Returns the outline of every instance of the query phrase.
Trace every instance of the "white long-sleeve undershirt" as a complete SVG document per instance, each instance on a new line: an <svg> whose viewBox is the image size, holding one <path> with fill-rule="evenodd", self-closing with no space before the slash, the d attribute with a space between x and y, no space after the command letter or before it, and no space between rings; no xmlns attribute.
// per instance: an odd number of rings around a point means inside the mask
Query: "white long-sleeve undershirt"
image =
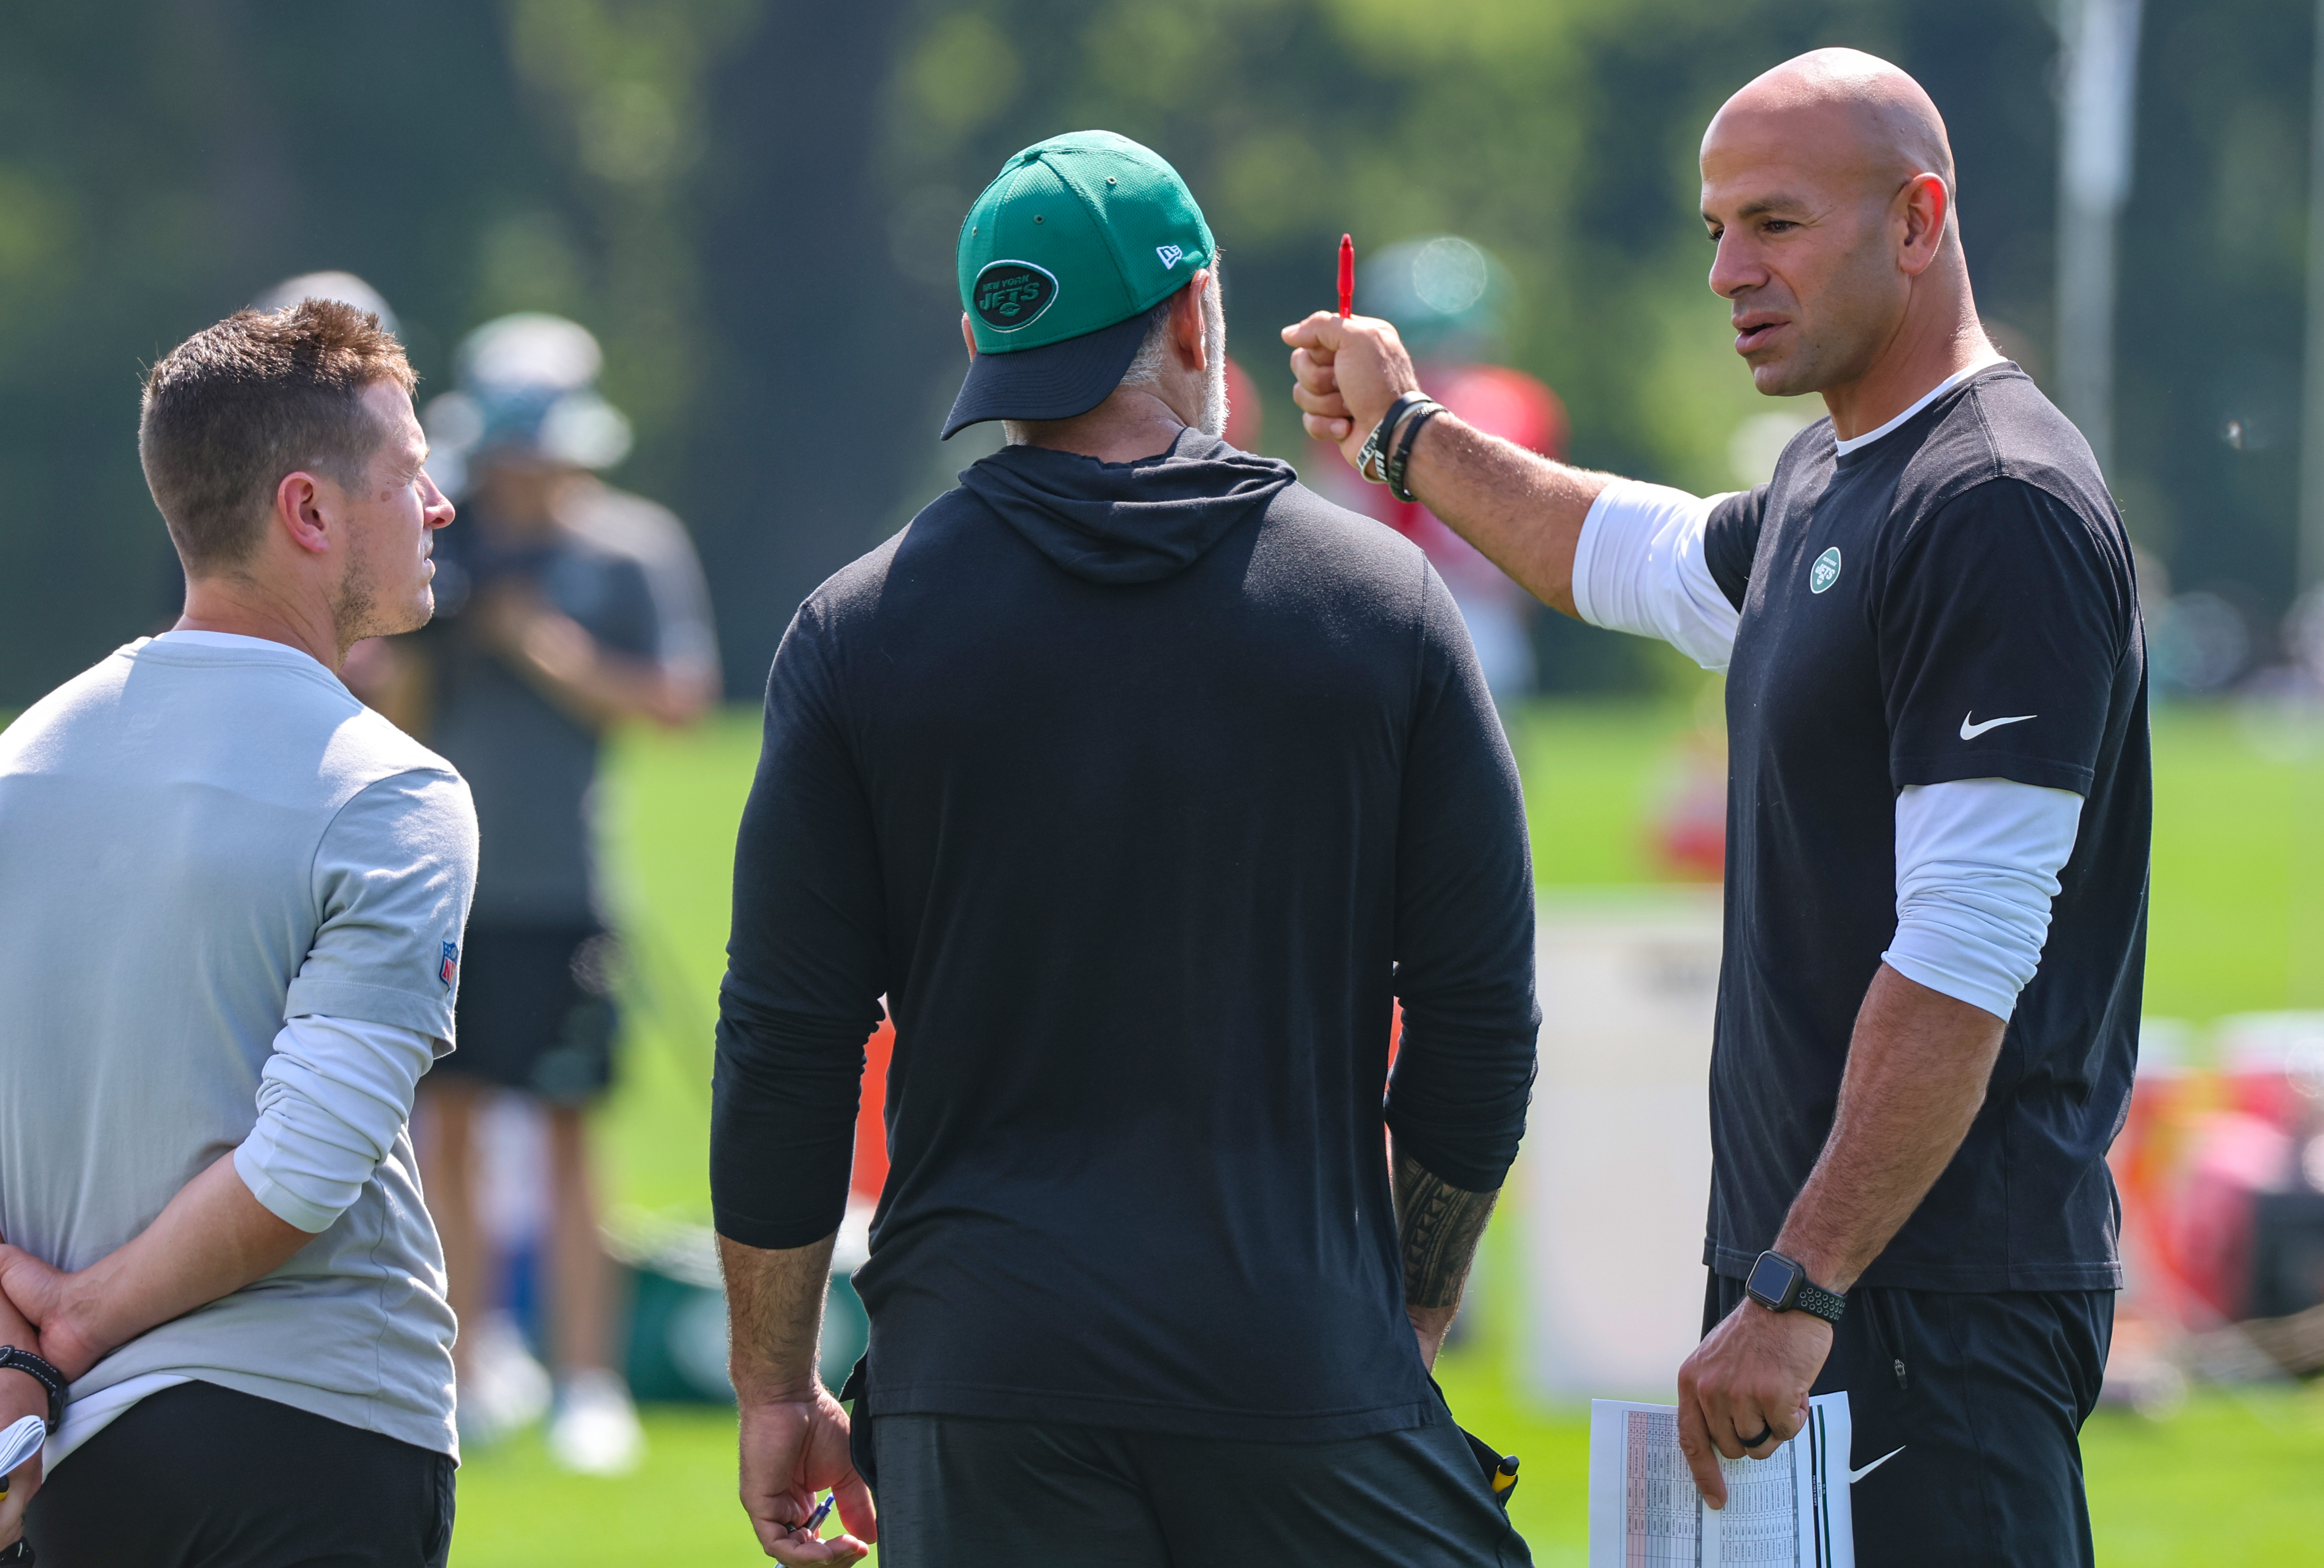
<svg viewBox="0 0 2324 1568"><path fill-rule="evenodd" d="M1729 662L1739 614L1711 575L1704 550L1704 532L1712 507L1724 496L1698 497L1670 487L1617 478L1593 502L1578 540L1572 578L1577 614L1593 625L1664 640L1707 669L1723 672Z"/></svg>
<svg viewBox="0 0 2324 1568"><path fill-rule="evenodd" d="M2073 848L2082 799L2077 794L1994 778L1904 787L1895 800L1896 933L1882 961L1909 979L2006 1019L2038 967L2061 870ZM1593 503L1577 543L1572 582L1576 612L1591 624L1665 640L1708 670L1726 670L1740 614L1711 576L1704 549L1705 527L1720 496L1697 497L1669 487L1617 479Z"/></svg>
<svg viewBox="0 0 2324 1568"><path fill-rule="evenodd" d="M396 1026L311 1015L291 1019L277 1035L258 1089L258 1123L235 1153L235 1169L261 1204L289 1224L314 1234L328 1229L354 1203L409 1121L419 1079L432 1063L434 1041L418 1031Z"/></svg>
<svg viewBox="0 0 2324 1568"><path fill-rule="evenodd" d="M2003 779L1977 779L1902 789L1895 804L1896 931L1882 961L1908 978L2006 1019L2011 1016L2019 992L2036 973L2061 871L2074 846L2083 798L2070 791L2032 786Z"/></svg>

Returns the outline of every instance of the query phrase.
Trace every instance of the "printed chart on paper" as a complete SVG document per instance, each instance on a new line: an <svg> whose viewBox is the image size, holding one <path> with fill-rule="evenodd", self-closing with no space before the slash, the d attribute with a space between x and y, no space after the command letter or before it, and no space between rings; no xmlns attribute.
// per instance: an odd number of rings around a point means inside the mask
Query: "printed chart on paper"
<svg viewBox="0 0 2324 1568"><path fill-rule="evenodd" d="M1675 1407L1593 1400L1591 1446L1591 1568L1855 1568L1848 1487L1886 1458L1851 1474L1849 1465L1851 1434L1847 1397L1842 1393L1812 1399L1807 1428L1765 1460L1720 1460L1728 1490L1728 1506L1715 1511L1704 1507L1680 1448Z"/></svg>

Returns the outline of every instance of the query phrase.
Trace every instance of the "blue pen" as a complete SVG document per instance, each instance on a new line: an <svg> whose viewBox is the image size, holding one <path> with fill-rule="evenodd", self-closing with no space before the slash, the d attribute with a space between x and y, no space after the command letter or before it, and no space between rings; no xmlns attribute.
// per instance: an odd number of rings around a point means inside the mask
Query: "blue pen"
<svg viewBox="0 0 2324 1568"><path fill-rule="evenodd" d="M811 1535L816 1534L828 1517L835 1501L835 1493L827 1494L804 1522L793 1527L805 1530Z"/></svg>

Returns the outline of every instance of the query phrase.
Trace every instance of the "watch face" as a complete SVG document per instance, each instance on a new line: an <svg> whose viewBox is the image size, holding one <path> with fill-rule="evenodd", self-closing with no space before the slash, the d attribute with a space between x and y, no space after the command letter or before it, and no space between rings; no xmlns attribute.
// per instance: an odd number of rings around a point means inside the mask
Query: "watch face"
<svg viewBox="0 0 2324 1568"><path fill-rule="evenodd" d="M1763 1254L1755 1265L1747 1281L1747 1291L1764 1305L1774 1306L1788 1305L1789 1293L1796 1277L1795 1268L1784 1260L1772 1254Z"/></svg>

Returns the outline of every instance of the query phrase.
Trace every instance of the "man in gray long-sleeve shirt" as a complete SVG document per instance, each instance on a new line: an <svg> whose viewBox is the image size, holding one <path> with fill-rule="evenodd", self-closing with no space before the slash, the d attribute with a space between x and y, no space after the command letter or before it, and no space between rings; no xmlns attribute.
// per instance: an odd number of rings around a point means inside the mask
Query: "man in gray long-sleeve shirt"
<svg viewBox="0 0 2324 1568"><path fill-rule="evenodd" d="M802 607L774 662L761 764L742 828L717 1068L712 1177L733 1316L746 1501L765 1545L783 1562L846 1562L872 1526L856 1470L871 1471L888 1548L900 1563L1181 1562L1213 1554L1221 1517L1255 1557L1342 1563L1520 1563L1525 1552L1426 1375L1522 1130L1535 1047L1530 869L1517 778L1452 597L1415 548L1300 488L1288 466L1226 446L1216 249L1190 195L1153 152L1101 132L1020 152L963 225L961 269L977 355L951 424L1007 419L1013 442ZM846 1189L863 1044L885 1000L899 1028L886 1095L891 1163L859 1287L872 1324L852 1420L814 1380L815 1314ZM829 1486L853 1536L818 1542L798 1526ZM1397 998L1406 1027L1391 1080L1388 1034Z"/></svg>
<svg viewBox="0 0 2324 1568"><path fill-rule="evenodd" d="M217 323L161 358L148 378L140 441L149 482L188 572L186 613L170 632L124 647L38 702L0 736L0 1065L11 1090L0 1102L0 1334L71 1380L69 1405L51 1412L50 1479L19 1474L9 1499L47 1563L441 1565L449 1548L456 1446L441 1250L420 1197L407 1123L417 1079L451 1046L459 946L475 870L475 816L457 773L354 698L334 673L358 639L412 629L431 611L429 541L453 513L429 477L402 348L366 313L314 300ZM15 1371L0 1373L0 1398L28 1393Z"/></svg>

